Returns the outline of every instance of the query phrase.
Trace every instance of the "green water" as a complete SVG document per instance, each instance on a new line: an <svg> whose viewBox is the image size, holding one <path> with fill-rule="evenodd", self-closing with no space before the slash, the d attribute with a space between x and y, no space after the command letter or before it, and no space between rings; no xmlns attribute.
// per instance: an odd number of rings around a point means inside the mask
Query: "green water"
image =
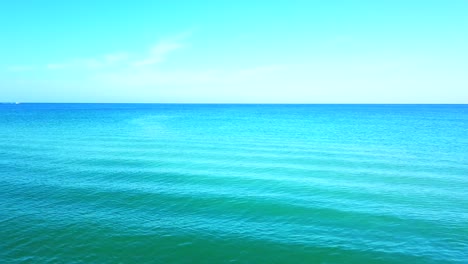
<svg viewBox="0 0 468 264"><path fill-rule="evenodd" d="M72 104L0 105L0 263L328 263L468 263L468 107L463 105L159 105Z"/></svg>

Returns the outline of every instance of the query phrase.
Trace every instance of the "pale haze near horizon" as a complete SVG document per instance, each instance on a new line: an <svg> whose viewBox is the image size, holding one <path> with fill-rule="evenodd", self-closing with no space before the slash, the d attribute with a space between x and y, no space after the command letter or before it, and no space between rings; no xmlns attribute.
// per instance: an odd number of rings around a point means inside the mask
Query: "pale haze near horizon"
<svg viewBox="0 0 468 264"><path fill-rule="evenodd" d="M336 1L112 1L2 1L0 5L0 102L105 102L180 103L468 103L468 1L461 0L443 1L426 0L404 1L363 1L344 0Z"/></svg>

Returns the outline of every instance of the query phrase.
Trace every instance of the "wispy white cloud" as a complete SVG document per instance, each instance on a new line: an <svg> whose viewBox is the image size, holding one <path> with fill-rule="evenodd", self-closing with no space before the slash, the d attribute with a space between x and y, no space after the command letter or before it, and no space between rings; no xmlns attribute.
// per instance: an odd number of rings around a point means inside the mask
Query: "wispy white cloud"
<svg viewBox="0 0 468 264"><path fill-rule="evenodd" d="M127 69L136 68L143 69L164 62L168 55L186 46L186 39L192 35L192 31L187 31L176 35L162 39L155 43L152 47L145 51L139 52L119 52L84 58L72 58L62 61L51 62L34 67L25 65L8 67L7 70L13 72L22 72L36 70L42 70L61 71L73 69L74 70L108 70L114 68L129 68Z"/></svg>
<svg viewBox="0 0 468 264"><path fill-rule="evenodd" d="M148 50L141 52L118 52L91 57L85 58L73 58L62 61L50 62L43 65L16 65L7 67L7 70L11 72L21 72L43 70L51 70L55 71L60 70L62 71L71 69L76 70L106 70L114 68L135 68L133 67L143 68L150 67L160 63L164 62L168 55L186 46L183 42L192 34L190 32L186 32L167 38L161 39Z"/></svg>
<svg viewBox="0 0 468 264"><path fill-rule="evenodd" d="M103 61L107 64L112 64L124 62L130 58L130 54L125 52L120 52L118 53L108 54L103 57Z"/></svg>
<svg viewBox="0 0 468 264"><path fill-rule="evenodd" d="M144 52L138 53L121 52L108 54L100 56L88 58L73 59L65 62L57 63L50 63L45 66L46 69L53 70L72 68L77 69L86 69L90 70L99 69L104 69L117 66L126 67L146 67L155 65L163 62L169 54L186 46L183 42L192 34L190 33L184 33L167 38L161 40L148 50Z"/></svg>
<svg viewBox="0 0 468 264"><path fill-rule="evenodd" d="M166 57L166 56L175 51L184 47L184 45L178 42L170 41L162 41L154 46L150 51L146 57L132 62L132 66L140 67L143 66L149 66L157 64L163 62Z"/></svg>
<svg viewBox="0 0 468 264"><path fill-rule="evenodd" d="M45 68L49 70L56 70L66 68L70 65L69 64L61 63L50 63L46 65Z"/></svg>
<svg viewBox="0 0 468 264"><path fill-rule="evenodd" d="M7 68L8 71L13 72L25 72L35 70L35 67L31 66L21 65L17 65L15 66L11 66Z"/></svg>
<svg viewBox="0 0 468 264"><path fill-rule="evenodd" d="M86 69L88 70L99 69L116 66L120 64L125 64L130 58L130 54L123 52L118 53L114 53L96 57L94 58L88 58L74 59L64 62L56 63L52 63L46 64L44 68L48 70L61 70L73 68L74 69Z"/></svg>
<svg viewBox="0 0 468 264"><path fill-rule="evenodd" d="M114 71L98 73L93 77L95 81L103 85L118 86L147 87L170 86L199 85L216 85L235 84L260 81L270 79L287 69L287 65L263 65L265 66L250 67L231 69L194 69L181 71L181 70L166 71L161 69L145 68L124 69L119 71Z"/></svg>
<svg viewBox="0 0 468 264"><path fill-rule="evenodd" d="M80 71L81 77L77 82L85 83L87 87L118 87L125 90L129 87L137 87L150 89L159 87L180 86L188 87L197 86L212 87L228 85L235 85L244 86L248 83L253 84L263 82L267 82L278 77L285 71L286 65L271 64L258 66L252 65L246 66L222 68L215 65L207 68L175 69L170 70L163 67L156 67L164 64L170 55L188 46L187 41L192 33L186 32L174 36L162 39L146 50L141 52L116 52L88 58L77 58L54 63L50 63L30 69L47 71L51 74L68 71Z"/></svg>

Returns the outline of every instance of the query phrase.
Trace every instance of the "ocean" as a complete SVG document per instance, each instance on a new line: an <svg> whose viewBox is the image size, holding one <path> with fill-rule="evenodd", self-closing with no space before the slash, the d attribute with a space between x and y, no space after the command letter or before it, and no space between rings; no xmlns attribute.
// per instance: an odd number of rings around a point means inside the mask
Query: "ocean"
<svg viewBox="0 0 468 264"><path fill-rule="evenodd" d="M468 105L286 105L146 104L0 104L0 263L7 263L362 263L468 263Z"/></svg>

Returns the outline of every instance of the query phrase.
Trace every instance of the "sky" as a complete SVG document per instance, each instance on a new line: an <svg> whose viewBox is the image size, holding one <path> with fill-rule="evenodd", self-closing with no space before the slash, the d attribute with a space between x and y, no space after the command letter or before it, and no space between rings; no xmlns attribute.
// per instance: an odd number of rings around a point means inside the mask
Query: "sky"
<svg viewBox="0 0 468 264"><path fill-rule="evenodd" d="M204 103L468 103L468 0L275 0L149 1L82 0L78 1L48 0L0 0L0 102L55 102Z"/></svg>

